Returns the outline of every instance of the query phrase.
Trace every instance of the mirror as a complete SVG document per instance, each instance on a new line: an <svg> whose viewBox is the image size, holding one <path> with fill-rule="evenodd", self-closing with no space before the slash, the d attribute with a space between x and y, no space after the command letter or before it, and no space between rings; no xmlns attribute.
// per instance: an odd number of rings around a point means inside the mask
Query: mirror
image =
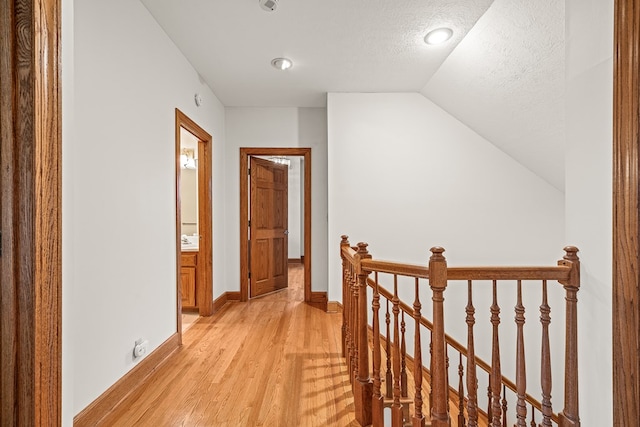
<svg viewBox="0 0 640 427"><path fill-rule="evenodd" d="M198 139L184 128L180 128L180 191L181 213L181 240L183 249L197 250L199 241L198 212Z"/></svg>

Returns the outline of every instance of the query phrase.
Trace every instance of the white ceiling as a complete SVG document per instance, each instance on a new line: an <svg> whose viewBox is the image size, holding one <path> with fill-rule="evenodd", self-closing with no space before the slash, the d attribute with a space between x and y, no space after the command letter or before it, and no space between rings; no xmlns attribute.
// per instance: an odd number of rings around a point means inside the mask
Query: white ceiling
<svg viewBox="0 0 640 427"><path fill-rule="evenodd" d="M143 3L212 89L225 106L294 106L317 107L326 106L326 92L416 92L420 90L477 20L491 4L492 0L315 0L279 0L277 11L266 12L260 8L258 0L191 0L187 1L165 0L142 0ZM429 47L422 40L429 30L444 25L451 27L455 32L454 39L444 47ZM269 64L275 57L289 57L294 63L293 68L284 72L275 69Z"/></svg>
<svg viewBox="0 0 640 427"><path fill-rule="evenodd" d="M256 0L141 0L225 106L276 106L325 107L327 92L420 92L505 152L560 190L564 189L564 0L397 0L393 1L371 0L279 0L276 12L264 12ZM454 30L454 39L442 47L427 46L422 40L428 30L446 25ZM293 59L294 67L284 72L274 69L269 61L282 56Z"/></svg>

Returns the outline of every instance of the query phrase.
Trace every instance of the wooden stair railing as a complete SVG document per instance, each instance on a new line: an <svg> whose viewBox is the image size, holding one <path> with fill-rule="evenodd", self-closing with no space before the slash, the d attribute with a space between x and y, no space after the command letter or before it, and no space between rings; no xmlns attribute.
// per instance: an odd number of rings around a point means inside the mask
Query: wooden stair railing
<svg viewBox="0 0 640 427"><path fill-rule="evenodd" d="M577 293L580 284L578 250L574 247L565 247L565 257L556 266L534 267L448 267L441 247L432 248L428 267L374 260L363 242L352 248L346 235L341 240L341 255L343 263L343 320L342 333L343 355L352 373L356 420L363 426L385 426L385 418L392 427L407 426L462 426L467 427L546 426L579 427L577 353ZM565 318L564 409L558 414L554 413L551 398L551 366L549 286L551 282L559 282L565 290ZM525 305L522 287L532 288L531 283L540 285L540 396L539 401L527 392L527 379L525 341ZM504 287L515 287L515 383L502 374L500 337L501 321L498 291ZM459 290L461 283L466 283L467 304L460 311L466 315L467 342L466 347L444 332L444 295L449 285ZM477 356L476 309L474 305L474 289L490 284L489 331L492 362L488 363ZM427 285L432 293L431 322L423 316L422 293L427 293ZM487 395L483 399L478 393L479 382L486 385ZM382 332L380 310L383 305L386 309ZM406 338L413 343L412 353L407 353ZM414 321L405 325L405 314ZM426 416L424 412L425 398L428 404ZM402 299L413 299L411 306ZM457 356L448 359L450 350ZM423 335L422 329L429 330L429 335ZM372 288L372 296L367 294L367 288ZM392 291L382 286L389 283ZM450 375L449 364L455 371ZM487 374L478 376L479 370Z"/></svg>

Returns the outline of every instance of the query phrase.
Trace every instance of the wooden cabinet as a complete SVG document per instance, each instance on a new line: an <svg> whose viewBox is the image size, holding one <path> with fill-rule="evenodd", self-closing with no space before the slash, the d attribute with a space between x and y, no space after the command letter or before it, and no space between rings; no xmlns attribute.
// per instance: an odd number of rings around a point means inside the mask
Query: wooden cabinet
<svg viewBox="0 0 640 427"><path fill-rule="evenodd" d="M181 252L181 269L180 274L182 307L188 309L198 308L197 303L197 296L196 292L197 288L197 264L198 252Z"/></svg>

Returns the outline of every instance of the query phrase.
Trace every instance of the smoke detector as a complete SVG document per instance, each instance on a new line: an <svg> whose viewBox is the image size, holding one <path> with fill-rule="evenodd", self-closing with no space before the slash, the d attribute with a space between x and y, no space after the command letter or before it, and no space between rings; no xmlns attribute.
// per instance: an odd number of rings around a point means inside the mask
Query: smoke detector
<svg viewBox="0 0 640 427"><path fill-rule="evenodd" d="M276 10L277 6L277 0L259 0L260 7L264 10L270 12L272 12Z"/></svg>

